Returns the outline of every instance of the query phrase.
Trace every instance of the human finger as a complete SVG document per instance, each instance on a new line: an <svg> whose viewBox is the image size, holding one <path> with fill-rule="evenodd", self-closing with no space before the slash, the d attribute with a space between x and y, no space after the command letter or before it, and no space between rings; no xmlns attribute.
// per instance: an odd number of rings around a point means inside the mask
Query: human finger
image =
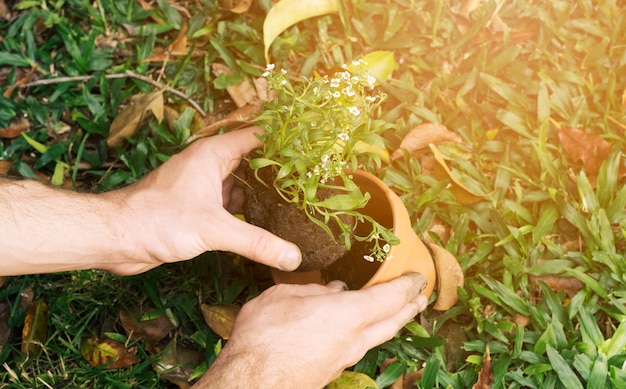
<svg viewBox="0 0 626 389"><path fill-rule="evenodd" d="M222 175L229 174L239 166L241 156L245 155L262 145L261 141L254 134L259 134L263 131L258 127L250 127L235 131L225 134L216 136L208 139L213 140L212 147L220 158L222 163Z"/></svg>
<svg viewBox="0 0 626 389"><path fill-rule="evenodd" d="M330 291L335 292L347 291L348 287L346 283L342 281L338 280L334 280L329 282L326 286Z"/></svg>
<svg viewBox="0 0 626 389"><path fill-rule="evenodd" d="M228 251L238 254L255 261L285 271L293 271L300 265L301 259L301 254L299 249L296 245L281 238L264 229L245 222L231 215L224 210L224 215L218 215L217 219L221 221L221 226L213 231L215 235L210 237L211 241L216 242L217 249Z"/></svg>
<svg viewBox="0 0 626 389"><path fill-rule="evenodd" d="M409 273L388 282L377 284L366 289L351 292L354 301L349 305L350 309L354 310L353 314L360 315L366 312L369 323L364 324L374 323L396 314L403 309L406 304L414 300L425 286L427 282L426 278L423 274L417 273ZM371 307L376 307L376 309L371 309Z"/></svg>
<svg viewBox="0 0 626 389"><path fill-rule="evenodd" d="M383 343L392 338L402 328L409 322L414 319L416 315L426 309L428 301L427 297L420 294L412 301L408 303L397 313L378 322L374 323L363 329L363 338L369 343L367 347L371 348Z"/></svg>

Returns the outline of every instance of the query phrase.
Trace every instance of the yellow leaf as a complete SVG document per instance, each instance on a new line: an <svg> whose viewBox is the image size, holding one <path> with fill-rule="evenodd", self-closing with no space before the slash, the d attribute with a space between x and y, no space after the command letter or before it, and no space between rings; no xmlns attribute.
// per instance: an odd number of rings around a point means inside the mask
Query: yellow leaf
<svg viewBox="0 0 626 389"><path fill-rule="evenodd" d="M269 56L268 54L270 46L274 39L289 27L303 20L321 15L338 12L338 0L282 0L270 9L264 22L263 31L266 61L269 63Z"/></svg>
<svg viewBox="0 0 626 389"><path fill-rule="evenodd" d="M201 304L201 311L205 321L213 331L225 340L229 339L231 334L233 325L236 317L241 307L230 304L223 304L213 305Z"/></svg>
<svg viewBox="0 0 626 389"><path fill-rule="evenodd" d="M371 144L362 141L358 141L353 147L353 151L358 154L359 153L371 153L379 156L385 164L389 163L389 154L386 148L382 147L375 146Z"/></svg>
<svg viewBox="0 0 626 389"><path fill-rule="evenodd" d="M120 113L112 122L107 140L108 147L116 147L122 145L125 138L134 135L146 114L151 111L159 123L163 118L164 105L163 90L147 94L134 95L132 104Z"/></svg>
<svg viewBox="0 0 626 389"><path fill-rule="evenodd" d="M328 384L327 389L378 389L376 382L370 377L365 374L357 372L351 371L343 371L340 377Z"/></svg>
<svg viewBox="0 0 626 389"><path fill-rule="evenodd" d="M45 343L47 335L48 309L47 304L42 300L34 300L30 305L26 316L22 333L22 340L21 351L30 355L35 356L41 352L43 343Z"/></svg>
<svg viewBox="0 0 626 389"><path fill-rule="evenodd" d="M450 190L454 195L457 201L462 204L470 204L478 201L486 197L487 195L478 194L465 187L452 173L452 172L447 165L443 156L436 146L431 143L429 146L437 163L435 166L435 175L437 179L449 178L451 182Z"/></svg>
<svg viewBox="0 0 626 389"><path fill-rule="evenodd" d="M107 338L102 339L96 337L86 339L81 346L81 354L90 365L94 367L101 367L108 370L121 368L135 364L138 360L135 354L136 350L127 350L123 343Z"/></svg>
<svg viewBox="0 0 626 389"><path fill-rule="evenodd" d="M380 82L386 81L392 74L396 64L392 51L375 51L366 55L363 59L367 73L374 77Z"/></svg>

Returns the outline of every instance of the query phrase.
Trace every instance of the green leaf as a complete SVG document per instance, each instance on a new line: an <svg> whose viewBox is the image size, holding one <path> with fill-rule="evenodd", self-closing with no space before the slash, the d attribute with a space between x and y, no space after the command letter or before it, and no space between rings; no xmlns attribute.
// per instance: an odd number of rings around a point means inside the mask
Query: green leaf
<svg viewBox="0 0 626 389"><path fill-rule="evenodd" d="M593 365L587 384L587 388L607 388L606 383L608 376L608 367L607 360L604 354L600 353L596 358Z"/></svg>
<svg viewBox="0 0 626 389"><path fill-rule="evenodd" d="M358 197L351 194L339 194L330 197L322 201L313 204L316 206L322 207L337 211L348 211L356 209L362 207L363 203L363 197Z"/></svg>
<svg viewBox="0 0 626 389"><path fill-rule="evenodd" d="M615 331L612 337L604 342L601 347L601 351L605 353L609 358L620 353L624 352L624 348L626 347L626 319L624 319Z"/></svg>
<svg viewBox="0 0 626 389"><path fill-rule="evenodd" d="M556 373L559 379L566 389L584 389L578 377L566 361L555 349L548 345L547 348L547 354L553 369Z"/></svg>
<svg viewBox="0 0 626 389"><path fill-rule="evenodd" d="M20 134L22 135L29 145L31 145L34 149L43 154L44 153L48 150L48 147L41 143L35 140L30 137L25 133Z"/></svg>
<svg viewBox="0 0 626 389"><path fill-rule="evenodd" d="M570 269L565 269L565 272L583 282L583 284L591 289L603 299L608 299L608 295L606 290L602 287L598 281L580 270L576 268Z"/></svg>
<svg viewBox="0 0 626 389"><path fill-rule="evenodd" d="M10 53L4 51L0 51L0 65L14 66L21 67L28 67L33 65L33 61L29 58L24 56Z"/></svg>
<svg viewBox="0 0 626 389"><path fill-rule="evenodd" d="M421 388L435 388L436 379L440 368L440 360L436 354L432 354L426 362L423 373L422 377L419 382Z"/></svg>
<svg viewBox="0 0 626 389"><path fill-rule="evenodd" d="M397 379L401 377L406 370L407 366L405 362L398 360L389 365L383 372L382 374L377 377L376 382L379 388L385 388L394 383Z"/></svg>
<svg viewBox="0 0 626 389"><path fill-rule="evenodd" d="M255 158L250 161L249 166L254 170L260 169L269 166L273 165L275 166L279 166L281 165L277 162L266 158Z"/></svg>
<svg viewBox="0 0 626 389"><path fill-rule="evenodd" d="M580 327L582 339L583 342L592 347L594 353L597 348L597 346L601 345L604 340L604 338L601 332L596 319L590 312L588 307L583 307L578 311L578 316Z"/></svg>

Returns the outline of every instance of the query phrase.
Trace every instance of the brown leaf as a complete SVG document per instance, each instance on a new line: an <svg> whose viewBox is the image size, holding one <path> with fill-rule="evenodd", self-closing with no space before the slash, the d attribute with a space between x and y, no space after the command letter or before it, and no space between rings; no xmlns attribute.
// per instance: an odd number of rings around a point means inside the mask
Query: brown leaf
<svg viewBox="0 0 626 389"><path fill-rule="evenodd" d="M21 78L12 85L7 88L3 94L4 97L9 98L10 98L13 92L17 86L25 84L31 81L32 77L36 71L37 67L36 65L33 65L29 71L25 76Z"/></svg>
<svg viewBox="0 0 626 389"><path fill-rule="evenodd" d="M84 340L81 346L81 354L90 365L94 367L99 367L108 370L118 369L132 365L138 362L136 355L137 349L127 349L123 343L107 338L92 337Z"/></svg>
<svg viewBox="0 0 626 389"><path fill-rule="evenodd" d="M247 12L252 4L252 0L220 0L220 6L227 9L231 12L239 14Z"/></svg>
<svg viewBox="0 0 626 389"><path fill-rule="evenodd" d="M464 286L464 276L460 265L455 257L447 250L437 245L431 244L430 247L433 253L437 276L437 299L433 305L433 309L440 311L447 310L456 304L458 300L458 295L457 288Z"/></svg>
<svg viewBox="0 0 626 389"><path fill-rule="evenodd" d="M0 128L0 138L14 138L29 130L31 126L28 118L24 117L18 117L11 121L9 127L4 128Z"/></svg>
<svg viewBox="0 0 626 389"><path fill-rule="evenodd" d="M451 183L450 190L454 195L457 201L462 204L471 204L481 200L488 196L486 195L478 194L472 191L462 184L453 174L449 168L442 154L434 144L429 144L430 148L437 163L434 165L434 173L436 178L442 180L440 179L448 178Z"/></svg>
<svg viewBox="0 0 626 389"><path fill-rule="evenodd" d="M251 84L247 79L245 79L237 85L227 87L226 89L233 101L239 108L255 102L258 98L255 88ZM215 76L219 76L223 74L233 74L233 71L223 64L217 63L212 63L212 70Z"/></svg>
<svg viewBox="0 0 626 389"><path fill-rule="evenodd" d="M561 127L558 132L558 136L565 153L570 160L575 162L579 160L582 162L587 174L592 177L598 174L601 164L605 161L612 150L611 145L604 139L596 135L587 133L577 129L569 127Z"/></svg>
<svg viewBox="0 0 626 389"><path fill-rule="evenodd" d="M133 96L131 105L121 112L114 120L111 124L109 135L107 139L107 144L111 147L116 147L122 145L126 137L130 137L135 134L142 120L148 112L152 112L159 123L163 118L164 102L162 90L147 94L141 94Z"/></svg>
<svg viewBox="0 0 626 389"><path fill-rule="evenodd" d="M485 357L483 361L483 366L479 374L478 381L472 387L472 389L491 389L494 380L490 357L489 345L487 342L486 346Z"/></svg>
<svg viewBox="0 0 626 389"><path fill-rule="evenodd" d="M541 282L546 283L550 288L556 292L563 291L571 298L584 288L584 284L578 279L573 277L559 277L554 275L550 275L534 276L530 275L529 280L537 285Z"/></svg>
<svg viewBox="0 0 626 389"><path fill-rule="evenodd" d="M201 304L201 311L204 319L208 326L219 336L226 340L230 338L234 321L241 307L230 304L223 304L213 305Z"/></svg>
<svg viewBox="0 0 626 389"><path fill-rule="evenodd" d="M212 135L216 133L221 129L227 131L231 131L249 125L248 121L256 117L261 111L263 105L261 101L257 101L253 103L237 109L227 115L222 119L218 120L195 132L193 136L189 140L190 142L198 138Z"/></svg>
<svg viewBox="0 0 626 389"><path fill-rule="evenodd" d="M122 325L127 335L133 339L140 340L146 340L150 348L151 348L170 334L169 333L176 328L169 318L165 316L160 316L152 319L142 320L143 313L136 311L129 312L124 309L120 309L119 316Z"/></svg>
<svg viewBox="0 0 626 389"><path fill-rule="evenodd" d="M184 348L179 345L173 339L159 355L154 368L159 374L160 379L169 381L175 384L182 389L186 389L190 387L189 378L201 361L202 355L197 351Z"/></svg>
<svg viewBox="0 0 626 389"><path fill-rule="evenodd" d="M8 175L9 172L13 165L13 162L11 161L6 161L2 160L4 161L0 161L0 175L4 176Z"/></svg>
<svg viewBox="0 0 626 389"><path fill-rule="evenodd" d="M462 141L459 135L450 131L444 126L438 123L423 123L410 130L404 137L398 149L393 152L391 158L393 161L403 156L403 149L406 149L410 153L414 153L418 151L428 149L430 144L437 144L445 142L452 142L461 143Z"/></svg>
<svg viewBox="0 0 626 389"><path fill-rule="evenodd" d="M21 351L32 356L36 356L41 352L43 344L45 343L47 335L48 313L48 308L46 303L42 300L34 300L30 305L26 316L22 333L22 340Z"/></svg>

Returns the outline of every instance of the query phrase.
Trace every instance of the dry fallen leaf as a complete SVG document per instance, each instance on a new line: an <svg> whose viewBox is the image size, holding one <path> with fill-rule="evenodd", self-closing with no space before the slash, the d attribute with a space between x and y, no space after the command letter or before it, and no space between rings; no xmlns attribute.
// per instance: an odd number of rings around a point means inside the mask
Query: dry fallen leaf
<svg viewBox="0 0 626 389"><path fill-rule="evenodd" d="M4 176L8 175L9 172L13 165L13 162L11 161L6 161L2 160L1 162L0 160L0 175L4 175Z"/></svg>
<svg viewBox="0 0 626 389"><path fill-rule="evenodd" d="M184 348L177 344L176 340L172 340L159 355L154 368L159 375L159 379L169 381L175 384L181 389L188 389L191 385L189 379L191 375L202 360L202 356L200 352Z"/></svg>
<svg viewBox="0 0 626 389"><path fill-rule="evenodd" d="M235 104L240 108L252 103L253 103L259 99L255 87L251 84L249 80L244 78L239 84L227 87L226 89ZM224 74L228 75L233 74L233 71L224 64L216 63L212 63L212 68L213 74L217 77Z"/></svg>
<svg viewBox="0 0 626 389"><path fill-rule="evenodd" d="M541 282L546 283L550 288L556 292L563 291L571 298L584 288L584 284L578 279L574 277L559 277L554 275L550 275L534 276L530 275L529 278L530 281L537 285Z"/></svg>
<svg viewBox="0 0 626 389"><path fill-rule="evenodd" d="M252 4L252 0L220 0L220 6L230 11L231 12L239 14L247 12Z"/></svg>
<svg viewBox="0 0 626 389"><path fill-rule="evenodd" d="M460 136L450 131L444 126L438 123L423 123L410 130L404 137L398 149L393 152L391 156L391 160L395 160L403 156L403 150L405 149L411 154L421 150L428 149L430 144L437 144L445 142L452 142L461 143L462 140Z"/></svg>
<svg viewBox="0 0 626 389"><path fill-rule="evenodd" d="M14 138L29 130L31 126L28 118L24 117L19 117L11 121L9 127L4 128L0 128L0 138Z"/></svg>
<svg viewBox="0 0 626 389"><path fill-rule="evenodd" d="M141 94L133 96L131 105L124 110L115 118L111 124L109 135L107 139L107 144L111 147L116 147L122 145L126 137L130 137L135 134L142 120L148 112L152 112L159 123L163 118L164 102L162 90L147 94Z"/></svg>
<svg viewBox="0 0 626 389"><path fill-rule="evenodd" d="M433 143L429 145L435 159L436 163L434 167L434 173L436 178L440 180L447 178L449 179L451 183L450 190L454 195L457 201L462 204L471 204L484 199L487 195L478 194L472 191L462 184L453 174L449 168L443 156L439 150Z"/></svg>
<svg viewBox="0 0 626 389"><path fill-rule="evenodd" d="M335 0L281 0L270 9L264 21L263 28L263 40L264 44L266 61L269 63L269 49L274 39L291 26L303 20L314 17L338 12L339 2Z"/></svg>
<svg viewBox="0 0 626 389"><path fill-rule="evenodd" d="M433 253L437 276L437 298L432 308L439 311L444 311L455 305L458 300L458 294L457 287L464 287L464 276L460 265L455 257L447 250L437 245L431 244L430 247Z"/></svg>
<svg viewBox="0 0 626 389"><path fill-rule="evenodd" d="M486 346L485 357L483 361L483 366L479 374L478 381L472 387L472 389L491 389L493 384L494 379L493 372L491 366L491 361L490 356L489 345L487 342Z"/></svg>
<svg viewBox="0 0 626 389"><path fill-rule="evenodd" d="M577 129L569 127L560 127L558 133L559 140L567 156L570 160L575 162L579 160L582 162L587 174L592 177L597 176L601 165L608 157L612 149L610 144L602 138L596 135L587 133Z"/></svg>
<svg viewBox="0 0 626 389"><path fill-rule="evenodd" d="M90 365L94 367L99 367L108 370L118 369L132 365L138 362L136 355L136 349L127 349L123 343L107 338L92 337L84 340L81 346L81 354Z"/></svg>
<svg viewBox="0 0 626 389"><path fill-rule="evenodd" d="M161 316L147 320L141 320L142 313L137 311L129 312L123 309L120 309L119 316L122 326L129 337L138 340L146 340L147 344L151 348L166 337L167 337L172 330L176 328L169 318L166 316Z"/></svg>
<svg viewBox="0 0 626 389"><path fill-rule="evenodd" d="M22 335L22 340L21 351L32 356L36 356L41 352L43 344L45 343L47 335L48 315L48 308L46 303L42 300L34 300L30 305L26 315Z"/></svg>
<svg viewBox="0 0 626 389"><path fill-rule="evenodd" d="M261 112L263 105L260 100L250 104L246 105L231 112L223 118L207 125L207 126L194 132L193 136L187 141L190 142L198 138L212 135L216 133L221 129L227 131L231 131L248 125L247 121L248 121L254 118Z"/></svg>
<svg viewBox="0 0 626 389"><path fill-rule="evenodd" d="M229 339L231 334L233 325L236 317L241 307L230 304L221 304L215 305L201 304L201 311L204 319L207 324L214 332L225 340Z"/></svg>

